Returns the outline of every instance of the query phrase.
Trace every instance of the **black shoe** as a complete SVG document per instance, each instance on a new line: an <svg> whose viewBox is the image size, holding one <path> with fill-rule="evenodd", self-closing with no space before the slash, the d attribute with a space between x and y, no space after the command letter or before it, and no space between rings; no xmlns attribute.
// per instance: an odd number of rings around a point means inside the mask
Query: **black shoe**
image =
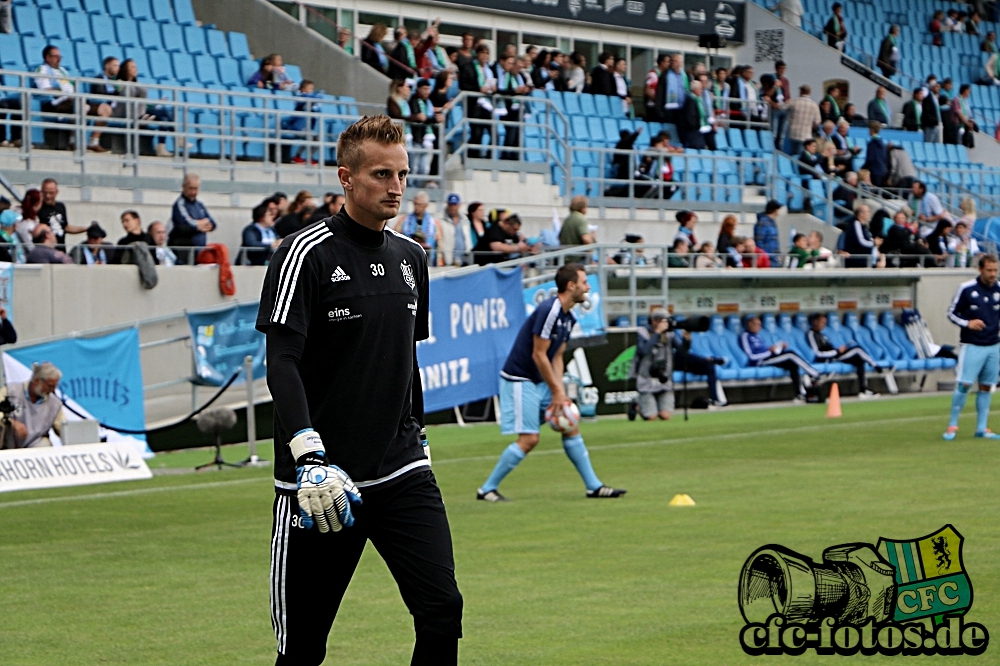
<svg viewBox="0 0 1000 666"><path fill-rule="evenodd" d="M617 489L606 486L602 486L599 488L591 491L587 491L586 495L590 498L614 498L622 496L627 492L625 489Z"/></svg>
<svg viewBox="0 0 1000 666"><path fill-rule="evenodd" d="M637 404L634 402L629 402L627 410L627 417L629 421L634 421L637 416Z"/></svg>
<svg viewBox="0 0 1000 666"><path fill-rule="evenodd" d="M481 490L477 490L477 500L481 500L489 502L505 502L510 501L496 490L485 492L485 493Z"/></svg>
<svg viewBox="0 0 1000 666"><path fill-rule="evenodd" d="M710 359L712 363L720 366L725 364L726 362L726 358L720 357L714 357Z"/></svg>

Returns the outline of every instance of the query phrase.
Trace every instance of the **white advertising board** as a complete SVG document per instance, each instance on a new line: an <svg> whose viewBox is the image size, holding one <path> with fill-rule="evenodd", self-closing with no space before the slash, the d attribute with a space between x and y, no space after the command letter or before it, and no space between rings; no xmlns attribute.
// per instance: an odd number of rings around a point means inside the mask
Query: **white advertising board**
<svg viewBox="0 0 1000 666"><path fill-rule="evenodd" d="M5 450L0 451L0 492L95 484L146 479L152 478L152 474L142 457L131 443L126 441L117 441L96 444Z"/></svg>

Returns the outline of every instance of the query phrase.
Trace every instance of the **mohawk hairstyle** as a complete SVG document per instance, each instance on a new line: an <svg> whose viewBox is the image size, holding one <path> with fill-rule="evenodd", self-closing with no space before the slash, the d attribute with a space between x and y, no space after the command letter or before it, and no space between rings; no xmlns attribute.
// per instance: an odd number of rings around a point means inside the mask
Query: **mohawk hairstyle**
<svg viewBox="0 0 1000 666"><path fill-rule="evenodd" d="M365 116L342 132L337 142L337 157L339 163L354 171L361 167L363 153L363 144L368 141L372 141L383 144L405 144L405 140L401 125L395 124L386 114L376 116Z"/></svg>

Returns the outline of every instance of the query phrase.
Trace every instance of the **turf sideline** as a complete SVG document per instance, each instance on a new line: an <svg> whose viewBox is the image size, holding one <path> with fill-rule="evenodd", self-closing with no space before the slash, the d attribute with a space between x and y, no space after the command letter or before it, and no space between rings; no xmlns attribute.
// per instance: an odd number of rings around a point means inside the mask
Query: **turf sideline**
<svg viewBox="0 0 1000 666"><path fill-rule="evenodd" d="M62 501L90 500L183 490L219 487L264 481L272 477L256 477L254 478L180 485L85 494L0 502L0 508L36 505ZM722 440L743 438L751 433L739 432L653 440L594 446L588 447L590 451L636 448L666 444L678 444L712 440ZM755 431L754 435L777 435L870 425L868 422L842 422ZM497 455L452 458L435 461L434 466L457 463L495 460ZM904 423L942 419L941 415L927 415L884 420L878 424ZM548 449L534 452L533 456L563 454L562 449Z"/></svg>

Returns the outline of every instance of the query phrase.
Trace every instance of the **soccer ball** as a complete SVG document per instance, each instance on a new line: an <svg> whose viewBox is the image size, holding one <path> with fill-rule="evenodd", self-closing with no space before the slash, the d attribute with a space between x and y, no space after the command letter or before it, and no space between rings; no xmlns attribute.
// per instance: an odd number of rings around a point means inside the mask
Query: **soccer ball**
<svg viewBox="0 0 1000 666"><path fill-rule="evenodd" d="M567 401L563 406L561 411L557 414L555 410L556 405L551 404L546 409L545 414L545 418L547 422L554 431L561 433L569 433L579 424L580 418L580 413L576 404L571 401Z"/></svg>

